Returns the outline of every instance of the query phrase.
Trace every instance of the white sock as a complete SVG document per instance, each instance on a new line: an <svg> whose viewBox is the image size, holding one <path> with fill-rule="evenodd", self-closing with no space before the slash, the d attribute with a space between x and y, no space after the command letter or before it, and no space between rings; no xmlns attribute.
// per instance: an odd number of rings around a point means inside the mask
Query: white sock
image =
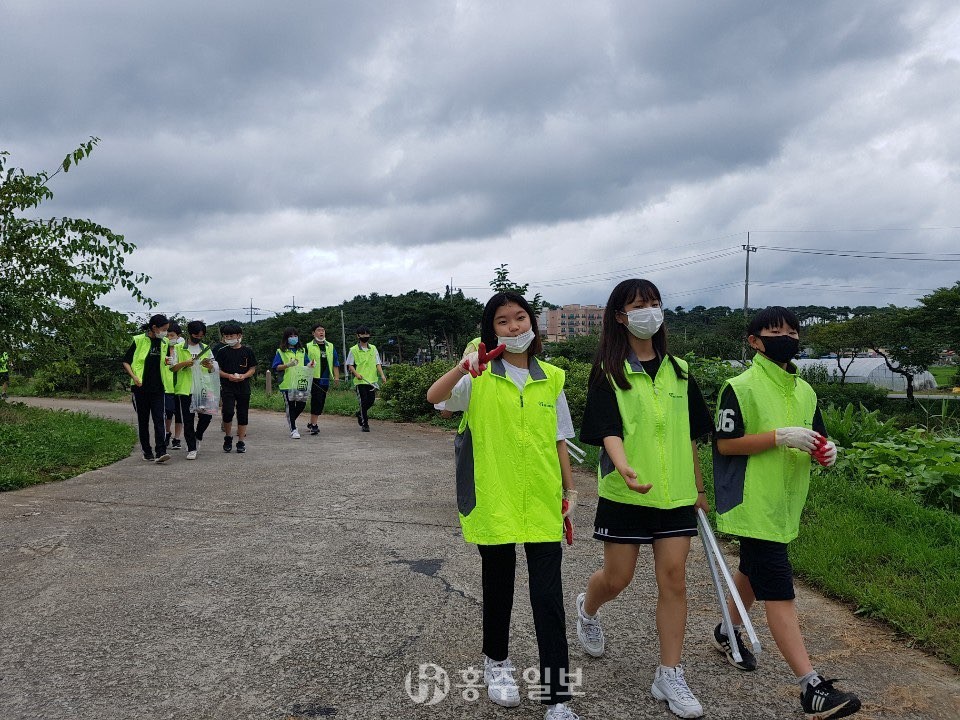
<svg viewBox="0 0 960 720"><path fill-rule="evenodd" d="M820 674L815 670L814 670L802 676L797 678L797 682L800 686L801 692L805 692L811 680L818 676Z"/></svg>

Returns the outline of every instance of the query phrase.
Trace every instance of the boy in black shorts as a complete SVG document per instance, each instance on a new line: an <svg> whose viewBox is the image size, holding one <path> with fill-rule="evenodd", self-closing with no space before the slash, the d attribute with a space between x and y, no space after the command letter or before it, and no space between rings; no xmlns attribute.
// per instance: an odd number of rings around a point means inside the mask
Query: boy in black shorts
<svg viewBox="0 0 960 720"><path fill-rule="evenodd" d="M225 345L218 350L216 355L221 381L221 394L223 427L225 435L223 445L224 452L230 452L233 446L232 425L235 411L237 419L237 434L236 453L244 453L246 449L245 443L251 387L250 378L254 375L256 368L256 360L252 349L242 345L242 327L234 323L227 323L220 327L220 334Z"/></svg>
<svg viewBox="0 0 960 720"><path fill-rule="evenodd" d="M841 718L859 711L861 704L856 695L837 689L814 669L804 643L796 609L792 570L786 545L798 535L800 518L809 487L811 456L826 467L835 463L836 447L827 438L814 390L800 377L791 361L799 349L799 320L788 309L774 305L759 312L749 324L748 343L758 352L748 370L723 384L718 405L714 446L714 485L719 530L739 537L741 557L734 581L747 611L756 599L764 602L770 632L801 688L800 702L808 718ZM737 669L755 670L757 661L741 640L742 619L731 600L728 604L735 629L731 638L717 624L711 641ZM731 650L736 641L743 661L737 664Z"/></svg>

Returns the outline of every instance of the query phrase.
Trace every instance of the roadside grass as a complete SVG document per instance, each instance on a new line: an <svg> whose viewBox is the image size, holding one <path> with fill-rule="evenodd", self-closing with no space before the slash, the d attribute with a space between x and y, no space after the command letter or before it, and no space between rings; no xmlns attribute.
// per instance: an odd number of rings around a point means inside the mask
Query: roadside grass
<svg viewBox="0 0 960 720"><path fill-rule="evenodd" d="M814 470L798 538L790 544L790 558L796 574L829 596L852 605L856 614L881 620L956 668L960 668L960 516L946 511L923 507L909 497L885 487L866 487L842 472ZM709 498L713 499L711 448L701 448L701 459Z"/></svg>
<svg viewBox="0 0 960 720"><path fill-rule="evenodd" d="M31 485L70 478L87 471L99 468L127 457L137 440L136 430L127 424L93 417L85 413L51 410L29 407L21 403L2 403L0 407L0 491L20 489Z"/></svg>
<svg viewBox="0 0 960 720"><path fill-rule="evenodd" d="M99 400L117 402L130 400L130 392L128 388L109 390L95 390L89 393L77 391L59 391L47 396L61 398ZM11 374L9 393L14 400L16 396L25 397L41 397L36 391L32 379L22 377L16 374Z"/></svg>

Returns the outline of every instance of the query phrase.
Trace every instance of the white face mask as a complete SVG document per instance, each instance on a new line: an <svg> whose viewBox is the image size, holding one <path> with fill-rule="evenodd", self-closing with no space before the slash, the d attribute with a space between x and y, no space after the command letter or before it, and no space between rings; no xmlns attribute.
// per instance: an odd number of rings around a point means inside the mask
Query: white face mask
<svg viewBox="0 0 960 720"><path fill-rule="evenodd" d="M663 312L661 308L639 308L631 310L626 313L628 320L628 329L631 334L640 339L650 339L660 328L663 322Z"/></svg>
<svg viewBox="0 0 960 720"><path fill-rule="evenodd" d="M502 344L506 345L506 351L513 353L522 353L526 351L536 337L535 332L531 329L515 337L510 337L498 336L498 344Z"/></svg>
<svg viewBox="0 0 960 720"><path fill-rule="evenodd" d="M159 339L162 339L166 337L168 331L154 330L154 336Z"/></svg>
<svg viewBox="0 0 960 720"><path fill-rule="evenodd" d="M232 338L224 341L226 345L233 346L239 343L241 341L237 338Z"/></svg>
<svg viewBox="0 0 960 720"><path fill-rule="evenodd" d="M184 338L180 337L175 340L170 341L172 344L177 345L181 345L185 342Z"/></svg>

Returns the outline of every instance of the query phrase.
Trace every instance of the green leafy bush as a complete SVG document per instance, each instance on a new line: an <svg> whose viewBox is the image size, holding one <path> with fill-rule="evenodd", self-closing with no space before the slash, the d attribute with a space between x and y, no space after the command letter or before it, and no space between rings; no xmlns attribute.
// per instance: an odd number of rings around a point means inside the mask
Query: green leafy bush
<svg viewBox="0 0 960 720"><path fill-rule="evenodd" d="M851 403L857 406L861 405L870 410L887 410L887 390L868 384L860 384L818 383L812 385L816 393L821 407L831 404L841 408Z"/></svg>
<svg viewBox="0 0 960 720"><path fill-rule="evenodd" d="M388 405L396 417L402 420L410 421L430 419L436 412L431 404L426 401L427 390L437 379L452 368L451 362L438 360L424 365L394 364L390 366L386 382L381 385L379 400Z"/></svg>
<svg viewBox="0 0 960 720"><path fill-rule="evenodd" d="M956 512L960 511L960 438L934 435L919 427L899 431L892 439L878 441L856 442L844 454L843 464L864 482L907 492L915 496L923 504Z"/></svg>
<svg viewBox="0 0 960 720"><path fill-rule="evenodd" d="M699 357L689 352L683 357L689 364L689 369L697 382L711 411L715 409L720 389L725 381L742 373L745 368L738 364L732 364L725 360L715 357Z"/></svg>
<svg viewBox="0 0 960 720"><path fill-rule="evenodd" d="M551 358L551 363L565 371L565 384L564 389L574 427L577 428L581 427L584 412L591 364L560 357Z"/></svg>
<svg viewBox="0 0 960 720"><path fill-rule="evenodd" d="M869 410L861 404L856 409L852 403L848 403L842 411L834 405L829 405L822 409L822 416L829 436L838 447L850 448L857 442L880 441L890 439L901 432L892 420L881 420L879 416L879 410Z"/></svg>
<svg viewBox="0 0 960 720"><path fill-rule="evenodd" d="M831 377L825 365L821 363L817 363L799 368L798 375L807 382L811 384L827 384L831 382Z"/></svg>
<svg viewBox="0 0 960 720"><path fill-rule="evenodd" d="M33 389L38 396L47 397L54 395L57 391L65 389L70 382L80 375L80 369L73 360L58 360L40 367L33 376Z"/></svg>

